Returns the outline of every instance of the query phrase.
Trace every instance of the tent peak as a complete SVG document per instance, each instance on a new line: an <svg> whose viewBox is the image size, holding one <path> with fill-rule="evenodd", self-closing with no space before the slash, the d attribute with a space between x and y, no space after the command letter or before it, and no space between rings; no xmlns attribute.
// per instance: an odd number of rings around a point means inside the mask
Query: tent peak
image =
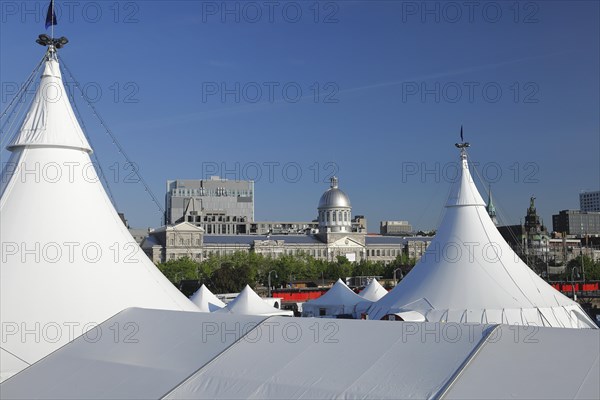
<svg viewBox="0 0 600 400"><path fill-rule="evenodd" d="M85 136L71 106L68 93L64 86L58 60L50 51L40 79L39 85L26 115L20 128L16 133L8 146L7 150L14 151L20 148L67 148L92 153L92 149Z"/></svg>

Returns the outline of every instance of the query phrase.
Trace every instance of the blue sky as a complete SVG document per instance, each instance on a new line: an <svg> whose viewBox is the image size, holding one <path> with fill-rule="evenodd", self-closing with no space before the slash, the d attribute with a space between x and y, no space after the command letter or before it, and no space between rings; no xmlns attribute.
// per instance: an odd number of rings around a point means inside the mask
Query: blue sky
<svg viewBox="0 0 600 400"><path fill-rule="evenodd" d="M152 191L162 202L166 179L206 177L212 173L234 178L256 178L255 212L257 220L309 220L315 217L318 200L332 172L340 177L340 187L350 195L354 213L367 215L370 231L377 231L379 220L408 220L419 229L437 228L458 156L454 144L463 123L472 161L478 162L479 175L491 184L502 222L517 223L524 217L531 195L537 196L537 209L551 229L551 215L563 209L578 208L578 191L600 189L600 11L598 1L476 2L471 9L462 2L366 1L231 2L195 1L56 1L60 10L55 34L67 36L71 41L60 54L150 185ZM2 110L16 84L23 82L41 57L44 50L33 42L43 28L47 2L1 2L0 71ZM80 103L81 114L119 206L133 226L159 226L160 214L140 184L127 181L127 166L87 107Z"/></svg>

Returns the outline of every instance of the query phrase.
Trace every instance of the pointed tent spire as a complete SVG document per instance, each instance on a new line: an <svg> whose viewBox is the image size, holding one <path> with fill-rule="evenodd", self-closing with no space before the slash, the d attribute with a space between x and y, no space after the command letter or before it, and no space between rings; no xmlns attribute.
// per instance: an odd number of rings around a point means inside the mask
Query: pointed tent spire
<svg viewBox="0 0 600 400"><path fill-rule="evenodd" d="M303 306L303 315L310 316L319 316L319 309L323 308L327 310L327 315L351 314L354 312L354 308L357 304L365 301L365 299L354 292L339 278L334 285L323 295L313 300L307 301Z"/></svg>
<svg viewBox="0 0 600 400"><path fill-rule="evenodd" d="M286 316L294 316L292 311L281 310L271 306L256 294L248 284L239 294L237 297L220 310L214 311L217 313L228 313L245 315L277 316L275 315Z"/></svg>
<svg viewBox="0 0 600 400"><path fill-rule="evenodd" d="M539 277L516 255L500 234L487 214L484 203L472 180L468 166L465 145L458 146L461 152L461 175L452 187L445 214L436 235L424 255L406 277L391 291L369 309L369 318L380 319L390 315L396 315L404 318L412 312L429 321L492 323L577 328L595 328L594 324L577 303L558 292Z"/></svg>
<svg viewBox="0 0 600 400"><path fill-rule="evenodd" d="M28 112L19 130L7 147L8 151L13 151L20 147L24 148L45 147L57 147L77 149L91 153L92 150L76 118L69 101L68 94L64 87L58 62L55 57L48 56L42 76L41 80Z"/></svg>
<svg viewBox="0 0 600 400"><path fill-rule="evenodd" d="M192 303L168 281L143 252L122 222L112 205L95 171L90 157L91 149L74 115L65 92L56 57L48 57L38 90L21 127L7 147L12 153L9 162L3 165L0 201L0 236L2 240L2 256L0 262L0 323L31 329L48 326L59 327L58 335L50 340L39 340L34 336L9 335L2 342L3 355L0 359L0 381L21 370L23 363L32 364L103 321L129 307L198 311ZM4 356L4 351L13 355L14 359Z"/></svg>
<svg viewBox="0 0 600 400"><path fill-rule="evenodd" d="M201 312L212 312L222 308L227 305L219 299L203 284L189 299L198 307Z"/></svg>
<svg viewBox="0 0 600 400"><path fill-rule="evenodd" d="M375 278L358 294L365 299L373 302L378 300L385 296L388 292Z"/></svg>

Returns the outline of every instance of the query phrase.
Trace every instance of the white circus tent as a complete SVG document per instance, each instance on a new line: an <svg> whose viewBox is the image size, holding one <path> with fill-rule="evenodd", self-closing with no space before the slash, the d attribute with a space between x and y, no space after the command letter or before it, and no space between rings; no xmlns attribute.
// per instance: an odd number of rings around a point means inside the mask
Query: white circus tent
<svg viewBox="0 0 600 400"><path fill-rule="evenodd" d="M227 305L219 299L203 284L189 299L198 307L201 312L212 312L222 308Z"/></svg>
<svg viewBox="0 0 600 400"><path fill-rule="evenodd" d="M356 305L366 300L354 292L339 278L338 281L323 295L313 300L308 301L303 304L302 315L306 317L329 316L335 316L345 314L354 314Z"/></svg>
<svg viewBox="0 0 600 400"><path fill-rule="evenodd" d="M513 251L503 238L486 212L485 204L474 184L469 168L465 148L469 144L461 144L461 174L453 184L446 206L446 212L435 237L425 254L405 278L391 291L368 310L370 319L398 319L415 321L489 323L576 328L598 328L578 304L554 289L533 272Z"/></svg>
<svg viewBox="0 0 600 400"><path fill-rule="evenodd" d="M44 357L81 334L128 307L143 307L160 309L198 311L196 307L169 282L141 250L115 211L96 173L90 157L92 150L73 112L63 84L56 54L51 47L47 54L39 86L22 124L7 148L13 154L3 168L0 204L2 258L0 262L0 319L3 329L1 348L0 371L2 380Z"/></svg>
<svg viewBox="0 0 600 400"><path fill-rule="evenodd" d="M229 303L223 308L214 312L219 313L226 313L242 315L271 316L293 316L293 311L283 310L278 309L268 304L254 292L250 286L246 284L246 287L240 292L236 298Z"/></svg>
<svg viewBox="0 0 600 400"><path fill-rule="evenodd" d="M377 301L386 295L388 292L375 278L358 294L365 299L373 302Z"/></svg>

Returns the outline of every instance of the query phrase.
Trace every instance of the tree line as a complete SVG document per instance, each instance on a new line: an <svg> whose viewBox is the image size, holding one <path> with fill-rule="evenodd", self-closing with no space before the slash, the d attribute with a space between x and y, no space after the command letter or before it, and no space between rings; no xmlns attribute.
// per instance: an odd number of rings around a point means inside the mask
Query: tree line
<svg viewBox="0 0 600 400"><path fill-rule="evenodd" d="M352 276L381 276L389 279L394 278L394 271L399 267L404 275L413 267L416 261L403 254L390 263L376 262L365 260L355 263L350 262L345 256L338 256L335 261L319 260L307 254L291 255L283 255L277 258L273 258L252 252L240 252L227 255L212 255L200 263L189 258L182 258L157 264L162 273L176 286L180 288L180 282L187 280L197 280L200 285L204 284L212 291L216 293L233 293L241 291L247 284L254 288L258 286L267 286L269 274L271 271L271 285L276 288L285 287L291 282L301 280L312 281L318 284ZM399 270L396 276L400 277Z"/></svg>

